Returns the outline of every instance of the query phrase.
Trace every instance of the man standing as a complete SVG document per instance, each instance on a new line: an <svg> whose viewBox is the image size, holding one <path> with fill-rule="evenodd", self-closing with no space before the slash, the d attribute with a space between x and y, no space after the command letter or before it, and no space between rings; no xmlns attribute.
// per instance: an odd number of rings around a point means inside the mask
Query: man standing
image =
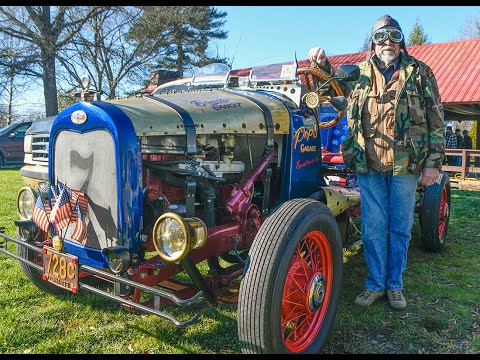
<svg viewBox="0 0 480 360"><path fill-rule="evenodd" d="M463 134L464 148L467 149L472 149L473 147L472 138L468 135L468 131L465 129L464 131L463 129ZM471 157L467 156L467 167L469 167L471 163L470 158Z"/></svg>
<svg viewBox="0 0 480 360"><path fill-rule="evenodd" d="M366 61L359 64L360 76L358 81L346 83L344 87L349 104L348 109L349 134L343 145L342 151L345 164L349 169L357 172L361 198L361 218L362 240L368 272L364 291L354 301L361 306L368 306L387 294L390 306L396 310L405 310L407 305L403 292L402 275L406 268L408 247L413 226L417 184L420 175L422 185L430 186L437 180L444 155L444 115L436 80L430 67L410 56L407 51L402 30L398 22L389 15L384 15L375 22L372 29L369 54ZM333 76L334 72L322 48L312 48L308 56L312 66Z"/></svg>
<svg viewBox="0 0 480 360"><path fill-rule="evenodd" d="M445 148L450 149L456 149L457 147L457 138L455 134L453 133L452 128L451 126L447 126L445 136ZM448 156L447 157L447 164L450 166L456 166L456 163L455 156L450 155Z"/></svg>
<svg viewBox="0 0 480 360"><path fill-rule="evenodd" d="M455 134L457 142L457 149L463 149L464 147L464 142L463 137L459 128L458 128L455 130ZM462 164L462 156L456 156L456 166L461 166Z"/></svg>

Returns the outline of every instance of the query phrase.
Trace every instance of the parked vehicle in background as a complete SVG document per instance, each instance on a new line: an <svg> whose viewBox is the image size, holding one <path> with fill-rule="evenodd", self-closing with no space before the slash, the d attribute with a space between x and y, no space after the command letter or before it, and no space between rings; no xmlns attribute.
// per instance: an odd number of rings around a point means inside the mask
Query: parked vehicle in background
<svg viewBox="0 0 480 360"><path fill-rule="evenodd" d="M34 120L31 124L26 133L22 151L24 166L20 169L20 173L26 185L31 186L37 190L38 190L38 182L48 182L48 146L51 127L56 116L51 116L42 119Z"/></svg>
<svg viewBox="0 0 480 360"><path fill-rule="evenodd" d="M0 130L0 167L9 164L18 164L23 162L24 158L24 141L25 135L28 129L32 123L32 121L27 121L25 122L13 123L6 126Z"/></svg>

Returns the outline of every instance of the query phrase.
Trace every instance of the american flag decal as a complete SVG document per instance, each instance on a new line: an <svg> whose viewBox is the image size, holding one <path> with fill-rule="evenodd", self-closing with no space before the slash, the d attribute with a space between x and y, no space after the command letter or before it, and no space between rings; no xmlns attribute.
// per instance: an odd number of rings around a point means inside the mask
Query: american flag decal
<svg viewBox="0 0 480 360"><path fill-rule="evenodd" d="M47 233L49 229L50 224L48 219L46 210L44 204L42 196L38 196L34 208L33 212L32 219L37 225L42 230Z"/></svg>

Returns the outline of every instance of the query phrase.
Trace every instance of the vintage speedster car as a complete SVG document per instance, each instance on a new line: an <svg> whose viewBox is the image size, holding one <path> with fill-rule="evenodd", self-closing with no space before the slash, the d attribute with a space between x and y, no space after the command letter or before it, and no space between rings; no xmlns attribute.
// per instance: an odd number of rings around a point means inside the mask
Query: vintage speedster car
<svg viewBox="0 0 480 360"><path fill-rule="evenodd" d="M212 306L222 303L238 303L238 334L243 353L319 353L324 346L336 314L343 278L343 248L347 245L350 217L359 216L360 195L353 174L345 173L339 153L322 148L320 130L335 126L343 118L347 103L337 82L355 79L359 70L354 66L339 67L336 78L329 79L313 68L300 68L293 62L253 68L248 77L232 77L226 65L213 64L197 72L187 90L106 101L92 101L87 80L84 84L83 101L63 110L53 122L48 143L48 182L41 182L38 190L27 186L19 192L18 203L17 238L1 234L0 251L17 259L25 275L39 288L51 294L92 292L118 302L126 309L154 314L169 320L179 327L185 327L200 319L199 314L187 319L172 316L164 305L186 306L201 303ZM419 206L426 247L437 251L446 237L450 196L448 178L442 174L441 181L420 194ZM336 97L320 96L310 80L312 74L335 86ZM325 101L338 111L329 120L321 121L319 113ZM17 243L16 254L8 252L5 244L10 241ZM83 213L77 205L80 198L85 199ZM63 227L54 214L62 214ZM77 193L76 204L70 201Z"/></svg>

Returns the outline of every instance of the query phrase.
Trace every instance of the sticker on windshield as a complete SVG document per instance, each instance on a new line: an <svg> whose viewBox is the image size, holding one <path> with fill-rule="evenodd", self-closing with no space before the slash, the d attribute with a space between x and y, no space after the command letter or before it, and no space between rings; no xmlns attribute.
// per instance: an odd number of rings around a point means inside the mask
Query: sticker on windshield
<svg viewBox="0 0 480 360"><path fill-rule="evenodd" d="M286 65L282 65L282 68L280 77L283 78L293 78L294 76L294 68L293 64L288 64Z"/></svg>

